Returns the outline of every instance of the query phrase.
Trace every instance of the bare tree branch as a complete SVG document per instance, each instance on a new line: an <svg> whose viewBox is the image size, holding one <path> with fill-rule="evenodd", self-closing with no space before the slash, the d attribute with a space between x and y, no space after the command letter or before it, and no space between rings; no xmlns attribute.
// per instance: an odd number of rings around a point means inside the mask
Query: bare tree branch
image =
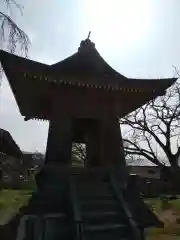
<svg viewBox="0 0 180 240"><path fill-rule="evenodd" d="M28 36L24 33L24 31L20 29L17 25L12 19L11 17L6 14L2 12L0 12L0 48L2 48L7 47L7 48L11 53L15 53L15 51L18 47L21 52L27 56L28 50L30 43ZM12 1L7 1L10 2Z"/></svg>
<svg viewBox="0 0 180 240"><path fill-rule="evenodd" d="M14 53L17 51L21 51L19 52L26 57L29 49L30 41L28 37L24 31L13 21L11 15L12 15L12 11L15 7L16 8L21 12L22 15L22 11L23 7L14 0L4 0L4 2L9 10L10 10L11 14L10 16L4 12L0 11L0 49L7 49L9 52ZM0 81L2 78L2 71L3 73L1 66L0 67Z"/></svg>
<svg viewBox="0 0 180 240"><path fill-rule="evenodd" d="M5 4L6 4L8 9L10 9L12 15L12 7L15 6L21 13L22 15L22 12L23 6L22 6L19 4L14 0L4 0Z"/></svg>
<svg viewBox="0 0 180 240"><path fill-rule="evenodd" d="M129 147L126 146L125 149L126 154L128 155L132 155L139 156L139 155L145 158L153 163L157 165L162 165L160 161L159 161L157 157L154 157L154 153L144 148L142 148L136 144L129 140L124 140L124 142L128 142L129 143Z"/></svg>
<svg viewBox="0 0 180 240"><path fill-rule="evenodd" d="M84 145L79 143L73 143L72 150L72 155L77 159L81 160L83 162L85 161L86 155L86 149Z"/></svg>
<svg viewBox="0 0 180 240"><path fill-rule="evenodd" d="M166 156L166 162L168 162L172 165L177 165L177 160L180 155L180 147L179 143L180 133L180 83L178 80L172 87L168 89L166 95L157 98L149 102L124 118L120 120L120 124L126 127L127 131L124 133L124 137L125 149L126 154L135 155L141 155L155 164L162 165L162 158L157 155L161 152ZM176 152L174 152L174 146L172 149L173 142L177 142ZM159 150L158 154L156 149Z"/></svg>

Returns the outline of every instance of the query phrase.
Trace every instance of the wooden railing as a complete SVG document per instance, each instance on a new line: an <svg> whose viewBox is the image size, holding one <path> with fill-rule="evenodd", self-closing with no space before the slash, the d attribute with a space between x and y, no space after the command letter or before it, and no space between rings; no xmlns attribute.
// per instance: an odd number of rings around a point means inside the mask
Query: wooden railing
<svg viewBox="0 0 180 240"><path fill-rule="evenodd" d="M110 182L113 189L115 195L118 201L119 201L126 216L130 227L132 231L132 239L135 240L142 240L141 232L140 231L135 221L134 220L130 210L127 203L126 202L123 196L120 188L116 180L113 176L110 176Z"/></svg>
<svg viewBox="0 0 180 240"><path fill-rule="evenodd" d="M70 191L70 198L73 211L73 217L75 225L76 231L76 236L77 240L83 240L84 232L83 225L84 225L81 211L78 200L77 196L76 187L73 180L73 176L71 176L69 181Z"/></svg>

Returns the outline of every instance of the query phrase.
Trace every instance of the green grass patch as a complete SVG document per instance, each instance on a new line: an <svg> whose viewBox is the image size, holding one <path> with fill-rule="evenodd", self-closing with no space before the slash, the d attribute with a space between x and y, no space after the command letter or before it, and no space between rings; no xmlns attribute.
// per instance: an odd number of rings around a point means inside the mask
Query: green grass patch
<svg viewBox="0 0 180 240"><path fill-rule="evenodd" d="M18 213L20 208L28 204L28 202L32 194L32 192L36 190L36 185L33 183L24 182L23 185L24 183L23 189L16 190L12 189L4 189L0 191L0 225L3 225L7 223Z"/></svg>
<svg viewBox="0 0 180 240"><path fill-rule="evenodd" d="M148 199L144 199L145 203L152 209L153 209L157 212L161 213L163 211L162 208L162 199L158 198L150 198ZM176 212L180 213L180 199L176 199L174 200L168 200L169 205L172 210Z"/></svg>

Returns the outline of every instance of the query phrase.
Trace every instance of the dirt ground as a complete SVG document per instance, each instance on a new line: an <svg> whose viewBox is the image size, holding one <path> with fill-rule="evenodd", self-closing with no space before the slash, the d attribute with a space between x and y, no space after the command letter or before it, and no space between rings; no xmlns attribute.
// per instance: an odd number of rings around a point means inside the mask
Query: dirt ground
<svg viewBox="0 0 180 240"><path fill-rule="evenodd" d="M164 222L164 228L155 229L148 230L148 235L147 240L175 240L180 239L180 222L179 220L177 224L177 219L180 219L180 199L169 201L169 204L168 209L162 211L161 202L159 199L153 199L148 203L148 205L150 204L153 209L154 213L157 215L160 220Z"/></svg>

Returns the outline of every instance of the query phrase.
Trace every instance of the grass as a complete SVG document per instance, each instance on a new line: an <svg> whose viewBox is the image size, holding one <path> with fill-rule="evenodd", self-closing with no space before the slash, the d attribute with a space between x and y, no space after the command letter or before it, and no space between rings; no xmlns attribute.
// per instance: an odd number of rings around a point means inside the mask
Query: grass
<svg viewBox="0 0 180 240"><path fill-rule="evenodd" d="M177 224L177 219L180 219L180 199L172 200L168 201L168 203L162 204L162 200L159 198L156 198L152 199L146 199L145 202L153 209L154 213L158 216L160 220L164 222L164 228L158 228L160 229L155 228L150 231L148 235L148 240L157 240L155 239L162 240L160 239L169 240L173 240L180 239L180 225L178 222Z"/></svg>
<svg viewBox="0 0 180 240"><path fill-rule="evenodd" d="M0 225L3 225L9 222L17 213L21 207L28 204L28 202L31 196L33 191L36 191L36 186L35 181L27 182L25 180L21 186L21 189L17 190L11 189L2 189L0 192Z"/></svg>
<svg viewBox="0 0 180 240"><path fill-rule="evenodd" d="M21 207L27 204L29 199L31 196L32 191L28 190L17 190L9 189L7 190L2 190L0 193L0 225L3 225L9 222L12 218L18 212Z"/></svg>

